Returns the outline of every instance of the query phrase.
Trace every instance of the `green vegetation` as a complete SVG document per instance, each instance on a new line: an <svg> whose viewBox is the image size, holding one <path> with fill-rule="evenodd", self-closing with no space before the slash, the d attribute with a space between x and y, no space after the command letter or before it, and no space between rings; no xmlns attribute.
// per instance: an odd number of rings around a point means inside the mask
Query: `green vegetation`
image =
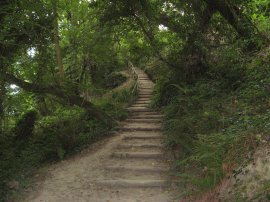
<svg viewBox="0 0 270 202"><path fill-rule="evenodd" d="M269 39L270 29L270 5L268 0L178 0L142 0L138 1L126 0L41 0L37 1L17 0L2 0L0 4L0 201L4 201L9 194L24 186L24 181L40 166L66 157L107 135L115 127L116 121L125 119L128 115L124 108L135 99L132 82L117 90L128 79L119 72L128 70L127 61L131 61L137 66L143 68L156 83L152 106L163 110L166 115L164 126L167 136L167 147L175 152L174 173L183 180L181 196L191 195L195 196L214 187L228 174L237 174L239 165L245 165L252 161L252 156L258 145L269 142L270 120L270 59ZM265 188L257 197L268 198L269 182L265 182Z"/></svg>
<svg viewBox="0 0 270 202"><path fill-rule="evenodd" d="M254 61L243 60L247 62L240 67L243 70L233 70L233 74L231 77L232 70L238 63L228 66L221 63L218 64L226 67L218 66L210 66L207 74L194 84L179 84L165 87L176 89L177 94L171 98L164 110L166 117L165 128L168 135L167 144L169 147L176 148L175 152L178 159L175 164L176 168L181 176L197 187L199 191L211 188L219 182L227 174L232 172L246 161L252 160L251 158L255 148L266 139L270 129L269 126L270 117L269 104L269 93L268 89L269 81L269 65L258 63L262 58L254 56ZM165 101L161 99L168 99L168 95L157 94L154 105L158 105ZM211 75L217 76L224 68L228 68L221 74L226 74L216 78ZM244 56L233 56L242 60ZM222 53L222 57L227 56ZM217 68L220 72L215 72Z"/></svg>

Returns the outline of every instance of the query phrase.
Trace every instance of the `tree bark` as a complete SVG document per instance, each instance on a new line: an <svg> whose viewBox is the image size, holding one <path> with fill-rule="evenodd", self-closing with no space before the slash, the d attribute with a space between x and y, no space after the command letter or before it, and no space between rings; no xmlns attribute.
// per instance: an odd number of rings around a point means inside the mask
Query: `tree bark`
<svg viewBox="0 0 270 202"><path fill-rule="evenodd" d="M60 80L60 84L63 81L64 77L64 68L63 64L62 53L60 45L59 35L58 12L57 5L58 7L58 0L52 0L53 13L54 17L54 28L53 33L55 46L56 56L56 60L59 71Z"/></svg>
<svg viewBox="0 0 270 202"><path fill-rule="evenodd" d="M0 134L2 130L3 132L4 126L5 118L4 103L6 92L4 79L2 77L1 70L0 73ZM1 69L1 65L0 67Z"/></svg>
<svg viewBox="0 0 270 202"><path fill-rule="evenodd" d="M202 11L195 10L195 12L198 12L198 20L197 24L191 32L187 35L187 39L185 44L183 48L179 53L180 57L179 62L184 70L183 73L184 77L188 80L191 81L197 78L197 76L202 74L207 70L207 66L205 65L204 58L204 54L200 46L197 45L198 42L201 41L202 33L203 35L206 31L214 13L215 12L212 6L208 6L201 12Z"/></svg>
<svg viewBox="0 0 270 202"><path fill-rule="evenodd" d="M77 95L65 91L61 89L57 86L48 86L33 84L25 81L14 76L15 75L5 73L4 76L6 82L10 83L15 84L25 90L28 91L39 94L44 95L44 94L54 96L61 99L64 102L70 105L73 105L81 107L85 109L89 114L111 127L113 126L113 122L112 118L100 109L90 102L87 101L83 98Z"/></svg>
<svg viewBox="0 0 270 202"><path fill-rule="evenodd" d="M248 39L249 45L248 43L247 48L251 50L256 48L257 46L256 42L262 38L258 33L256 28L248 17L246 17L240 9L229 0L203 0L210 6L211 6L223 16L227 21L236 31L241 38Z"/></svg>
<svg viewBox="0 0 270 202"><path fill-rule="evenodd" d="M38 67L37 76L34 82L34 83L38 83L43 85L45 83L44 80L48 72L47 59L48 58L47 49L46 45L38 44L37 44L37 59ZM46 101L45 96L43 95L38 95L38 93L35 97L36 99L37 107L39 111L42 116L46 116L50 114L51 112L48 107Z"/></svg>

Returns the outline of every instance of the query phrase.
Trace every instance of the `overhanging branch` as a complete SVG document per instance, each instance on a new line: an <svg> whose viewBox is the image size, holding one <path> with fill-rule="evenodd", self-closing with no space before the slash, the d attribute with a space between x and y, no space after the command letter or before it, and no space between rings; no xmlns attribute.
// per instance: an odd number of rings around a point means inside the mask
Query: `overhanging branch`
<svg viewBox="0 0 270 202"><path fill-rule="evenodd" d="M92 103L79 96L63 90L58 87L59 86L54 86L52 85L46 86L30 83L18 78L11 74L5 73L3 74L4 78L7 83L14 84L27 91L29 91L38 94L45 94L53 96L59 98L66 103L77 106L81 107L87 110L88 113L99 120L109 125L110 126L112 126L113 121L111 117Z"/></svg>

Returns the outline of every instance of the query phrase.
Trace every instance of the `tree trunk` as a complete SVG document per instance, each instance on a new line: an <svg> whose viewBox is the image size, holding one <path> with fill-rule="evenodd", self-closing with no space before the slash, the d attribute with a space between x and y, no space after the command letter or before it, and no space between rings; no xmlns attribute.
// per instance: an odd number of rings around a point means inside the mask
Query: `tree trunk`
<svg viewBox="0 0 270 202"><path fill-rule="evenodd" d="M38 83L44 85L45 81L44 81L47 74L48 74L48 70L47 61L48 57L47 44L37 44L37 59L38 67L37 76L34 83ZM50 114L51 114L51 112L48 107L46 101L45 96L43 95L36 95L35 98L37 105L37 107L42 116L46 116Z"/></svg>
<svg viewBox="0 0 270 202"><path fill-rule="evenodd" d="M198 20L197 24L194 28L187 36L187 40L183 48L179 53L180 57L179 62L184 71L183 72L184 78L186 78L186 80L191 81L197 78L197 76L202 74L207 70L207 66L205 65L204 58L204 54L200 46L197 45L198 42L201 41L203 35L206 31L214 13L214 10L212 6L207 6L202 12L197 10L193 11L198 13Z"/></svg>
<svg viewBox="0 0 270 202"><path fill-rule="evenodd" d="M236 31L241 38L248 39L247 49L250 50L256 49L258 40L262 39L262 37L258 33L256 28L248 17L244 15L242 11L235 5L229 0L203 0L210 6L211 6L223 16L227 21Z"/></svg>
<svg viewBox="0 0 270 202"><path fill-rule="evenodd" d="M59 34L58 14L58 10L57 8L58 4L58 0L52 0L53 13L54 17L54 29L53 33L55 46L56 56L56 60L59 71L60 80L60 84L63 81L64 77L64 69L63 64L62 53L60 45Z"/></svg>
<svg viewBox="0 0 270 202"><path fill-rule="evenodd" d="M1 70L0 73L0 134L2 130L3 132L4 126L5 117L4 104L5 96L6 94L5 83L1 73Z"/></svg>

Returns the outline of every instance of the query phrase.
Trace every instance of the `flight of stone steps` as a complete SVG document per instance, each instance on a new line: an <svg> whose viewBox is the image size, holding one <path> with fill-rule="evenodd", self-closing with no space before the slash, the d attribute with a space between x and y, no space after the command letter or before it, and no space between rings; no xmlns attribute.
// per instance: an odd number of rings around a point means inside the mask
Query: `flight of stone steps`
<svg viewBox="0 0 270 202"><path fill-rule="evenodd" d="M127 109L130 111L130 117L120 125L119 131L122 137L121 142L113 150L109 159L104 162L104 179L97 182L98 185L102 187L109 187L117 189L129 188L127 192L134 192L134 196L136 196L136 192L143 194L148 194L148 199L146 196L145 201L150 201L155 198L154 194L161 200L157 201L169 201L167 199L157 196L161 191L170 187L170 183L168 177L169 164L164 153L163 148L162 121L163 115L149 108L150 101L153 90L154 84L142 70L137 69L138 79L138 99L132 106Z"/></svg>

